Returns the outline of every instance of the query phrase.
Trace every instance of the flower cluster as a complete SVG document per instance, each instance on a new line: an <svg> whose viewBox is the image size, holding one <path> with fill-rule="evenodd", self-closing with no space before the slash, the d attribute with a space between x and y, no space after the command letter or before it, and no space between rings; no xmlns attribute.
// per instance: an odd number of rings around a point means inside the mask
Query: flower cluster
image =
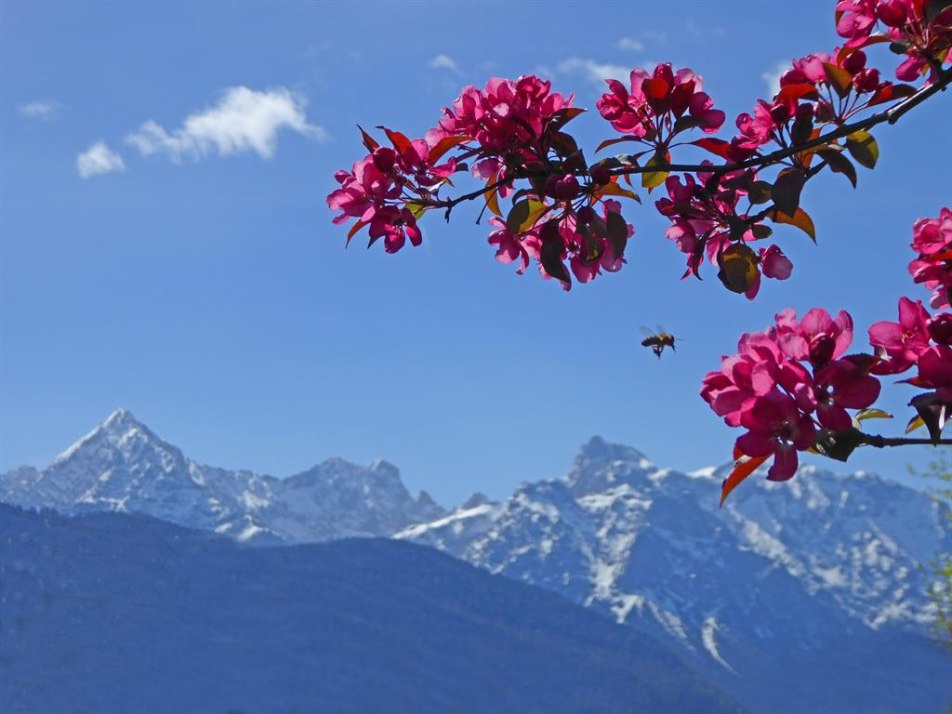
<svg viewBox="0 0 952 714"><path fill-rule="evenodd" d="M708 133L717 132L725 121L725 112L713 108L713 99L702 90L702 79L688 68L674 71L670 63L658 64L652 74L643 69L635 69L630 74L629 88L614 79L606 80L610 91L599 98L597 105L600 114L618 131L655 146L665 146L673 135L687 129L697 127Z"/></svg>
<svg viewBox="0 0 952 714"><path fill-rule="evenodd" d="M776 315L774 325L764 332L742 335L738 345L738 355L723 357L721 370L707 374L702 383L701 396L728 425L744 427L747 431L735 441L736 452L750 458L775 457L767 477L772 480L785 480L794 476L798 463L798 452L814 448L819 430L841 431L851 429L852 419L847 409L866 409L879 397L880 383L869 371L875 360L870 355L844 355L852 341L853 325L851 316L843 310L834 319L823 309L813 309L799 321L791 309Z"/></svg>
<svg viewBox="0 0 952 714"><path fill-rule="evenodd" d="M604 199L600 216L591 206L583 206L576 211L569 208L562 211L561 215L537 222L527 229L514 232L500 219L493 217L489 222L498 229L489 235L489 243L497 248L496 259L505 264L519 261L517 273L522 274L534 258L539 264L540 273L545 279L556 278L565 290L571 289L571 274L581 283L590 281L603 271L616 273L624 264L624 252L628 239L634 234L634 227L623 220L620 202ZM565 265L565 260L569 262L569 270Z"/></svg>
<svg viewBox="0 0 952 714"><path fill-rule="evenodd" d="M482 91L472 86L465 87L452 106L443 110L443 117L429 135L438 141L447 137L457 137L476 142L481 150L472 153L476 159L474 169L484 180L496 174L506 165L522 165L543 161L548 157L554 135L553 128L557 129L572 107L574 96L551 92L551 83L533 75L512 80L497 78L490 79Z"/></svg>
<svg viewBox="0 0 952 714"><path fill-rule="evenodd" d="M358 220L351 235L365 225L369 225L370 245L383 237L386 252L393 253L404 247L407 237L414 246L420 245L422 237L413 212L407 205L412 201L428 195L458 169L454 158L439 166L435 163L440 157L439 148L426 140L410 140L397 132L386 130L393 147L381 146L366 134L364 140L370 153L354 164L351 171L337 171L334 179L342 186L327 196L328 206L333 210L340 210L341 214L332 219L335 224L354 218Z"/></svg>
<svg viewBox="0 0 952 714"><path fill-rule="evenodd" d="M642 144L637 151L590 162L565 126L585 110L573 106L574 97L553 91L550 82L533 75L490 79L482 88L467 86L422 139L412 140L383 126L391 145L381 146L362 130L368 155L335 177L340 186L327 197L330 208L340 211L334 222L353 221L347 240L366 227L372 244L382 238L387 253L423 240L417 221L429 210L440 210L446 219L461 202L482 198L491 215L489 242L501 262L516 263L520 274L535 260L543 277L556 279L564 288L622 268L627 241L634 231L621 214L620 198L639 201L633 178L649 193L664 184L668 192L655 205L672 224L665 233L686 257L685 277L698 276L705 259L716 266L718 278L731 291L755 298L763 278L788 279L794 266L777 245L765 244L777 223L795 226L816 240L815 224L800 203L806 183L825 169L842 174L856 187L859 166L875 168L880 150L869 129L886 120L891 121L952 82L952 73L944 70L952 44L952 6L935 0L837 0L837 30L845 39L843 48L795 59L779 80L778 93L736 118L736 131L728 140L708 135L688 141L684 132L718 133L726 119L691 68L676 69L669 63L631 71L627 82L607 79L608 89L596 102L600 114L618 134L601 142L596 152L625 141ZM915 278L936 290L934 305L947 304L952 280L952 253L945 238L916 238L923 247L912 268ZM908 55L898 75L903 79L919 79L931 68L932 87L889 82L867 60L869 46L886 42L893 51ZM483 184L479 190L447 198L451 174L470 173ZM717 162L674 163L672 151L700 149L714 155ZM915 96L895 113L882 112L859 123L856 115L875 106Z"/></svg>
<svg viewBox="0 0 952 714"><path fill-rule="evenodd" d="M896 70L896 76L903 81L913 81L928 71L930 82L935 80L943 62L952 62L949 52L952 45L952 5L931 0L839 0L836 9L838 34L845 39L848 48L864 47L882 39L888 39L894 51L904 54L906 58Z"/></svg>
<svg viewBox="0 0 952 714"><path fill-rule="evenodd" d="M919 256L909 264L909 269L915 283L922 283L933 292L931 302L933 308L949 307L952 290L952 209L944 207L937 218L926 218L918 220L914 226L912 248Z"/></svg>
<svg viewBox="0 0 952 714"><path fill-rule="evenodd" d="M776 315L775 324L763 332L742 335L736 355L723 357L721 370L705 375L700 395L728 425L747 429L735 442L735 455L739 462L724 484L724 496L770 455L775 458L768 472L769 479L782 480L792 477L798 464L797 452L814 449L844 461L857 446L866 443L882 445L883 437L869 437L859 431L859 422L870 414L850 414L848 410L865 410L877 400L881 388L877 376L898 375L915 368L915 375L902 381L923 390L908 402L917 412L908 429L926 426L935 444L952 412L952 311L930 315L921 302L904 297L899 300L898 322L880 321L868 328L872 354L845 354L852 342L853 324L850 315L843 310L834 319L822 309L812 309L799 322L791 309ZM938 218L923 219L915 222L913 246L920 256L910 267L916 280L936 289L940 306L948 307L948 287L952 277L947 261L952 260L952 210L943 207Z"/></svg>
<svg viewBox="0 0 952 714"><path fill-rule="evenodd" d="M691 175L669 177L664 184L669 196L656 201L656 208L673 223L665 233L687 257L687 269L683 277L697 275L706 255L710 262L719 268L719 277L728 288L753 299L759 291L761 276L783 280L791 275L793 264L776 245L771 245L756 252L745 244L769 236L772 230L762 223L763 216L752 216L747 212L738 212L738 203L743 198L750 200L750 190L756 181L755 172L741 172L722 180L712 180L712 173L700 173L697 180Z"/></svg>
<svg viewBox="0 0 952 714"><path fill-rule="evenodd" d="M784 147L810 139L819 123L841 125L860 112L872 106L911 94L912 88L882 80L878 69L867 66L867 56L860 48L846 51L834 50L833 54L816 53L793 61L791 68L781 75L778 92L770 103L759 99L752 113L741 113L736 120L738 134L731 142L729 154L734 160L748 157L768 142Z"/></svg>

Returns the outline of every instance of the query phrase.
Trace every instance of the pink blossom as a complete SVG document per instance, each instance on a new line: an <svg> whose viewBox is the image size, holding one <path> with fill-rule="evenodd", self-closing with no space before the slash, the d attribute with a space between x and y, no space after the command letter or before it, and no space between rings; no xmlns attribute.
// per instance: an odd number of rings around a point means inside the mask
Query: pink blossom
<svg viewBox="0 0 952 714"><path fill-rule="evenodd" d="M750 400L741 412L741 423L748 431L736 440L736 448L742 453L750 457L774 456L774 461L768 472L768 479L778 481L787 480L795 474L798 464L797 452L814 447L816 434L814 425L809 416L800 410L792 398L776 390Z"/></svg>
<svg viewBox="0 0 952 714"><path fill-rule="evenodd" d="M482 148L496 154L502 154L514 148L526 153L533 140L542 136L546 121L558 112L572 106L573 97L551 92L551 83L531 74L514 80L491 78L482 91L471 86L465 88L451 107L443 110L444 116L438 127L449 136L467 136L477 141Z"/></svg>
<svg viewBox="0 0 952 714"><path fill-rule="evenodd" d="M838 19L836 29L838 34L848 40L847 46L860 46L870 34L876 23L877 0L840 0L837 4L836 13L843 13Z"/></svg>
<svg viewBox="0 0 952 714"><path fill-rule="evenodd" d="M793 360L809 360L814 367L819 367L826 363L843 355L852 342L853 324L851 316L845 311L840 311L835 319L821 308L814 308L808 312L796 326L791 328L789 321L785 323L785 329L778 341L783 352Z"/></svg>
<svg viewBox="0 0 952 714"><path fill-rule="evenodd" d="M920 356L918 362L918 378L916 382L918 386L934 389L936 397L942 402L947 404L952 403L952 347L944 345L932 347Z"/></svg>
<svg viewBox="0 0 952 714"><path fill-rule="evenodd" d="M875 377L869 375L869 368L874 360L867 356L849 356L841 359L830 361L816 371L814 383L814 397L817 403L816 409L819 421L822 426L833 431L843 431L852 428L852 421L846 409L864 409L872 405L879 396L881 385Z"/></svg>
<svg viewBox="0 0 952 714"><path fill-rule="evenodd" d="M762 267L762 272L765 277L783 280L788 279L792 273L793 265L789 258L787 258L777 246L772 245L768 247L760 250L760 259Z"/></svg>
<svg viewBox="0 0 952 714"><path fill-rule="evenodd" d="M929 316L919 300L914 302L902 296L899 302L899 322L881 321L873 324L869 329L869 339L880 362L871 369L875 374L886 375L904 372L916 363L920 355L929 348Z"/></svg>
<svg viewBox="0 0 952 714"><path fill-rule="evenodd" d="M518 235L509 232L504 222L498 218L491 216L489 223L499 229L490 234L488 241L491 245L497 245L496 260L504 265L518 260L522 263L517 270L517 274L523 274L528 266L531 258L538 258L538 237L533 233L526 233Z"/></svg>
<svg viewBox="0 0 952 714"><path fill-rule="evenodd" d="M692 117L695 126L710 134L719 130L725 119L725 113L713 108L713 101L709 95L702 91L702 79L689 69L674 71L670 63L658 64L652 73L637 68L630 73L629 89L617 80L606 80L610 92L601 96L597 102L599 113L618 131L652 143L662 141L683 129L675 125L675 121L685 116Z"/></svg>
<svg viewBox="0 0 952 714"><path fill-rule="evenodd" d="M952 209L943 207L938 217L921 219L914 224L912 248L920 255L909 264L909 270L915 283L922 283L929 289L934 290L931 302L933 308L949 307L949 292L952 287Z"/></svg>
<svg viewBox="0 0 952 714"><path fill-rule="evenodd" d="M413 215L408 209L388 206L377 211L370 223L369 233L371 245L382 237L384 238L385 252L394 253L400 250L405 244L405 239L409 238L413 246L419 246L422 241L421 233Z"/></svg>

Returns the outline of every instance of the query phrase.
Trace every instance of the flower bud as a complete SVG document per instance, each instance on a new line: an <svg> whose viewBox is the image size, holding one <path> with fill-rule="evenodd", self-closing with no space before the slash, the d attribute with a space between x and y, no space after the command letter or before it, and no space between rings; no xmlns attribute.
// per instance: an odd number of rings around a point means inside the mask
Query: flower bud
<svg viewBox="0 0 952 714"><path fill-rule="evenodd" d="M935 343L942 345L952 345L952 313L945 312L935 316L928 324L928 329L930 336Z"/></svg>

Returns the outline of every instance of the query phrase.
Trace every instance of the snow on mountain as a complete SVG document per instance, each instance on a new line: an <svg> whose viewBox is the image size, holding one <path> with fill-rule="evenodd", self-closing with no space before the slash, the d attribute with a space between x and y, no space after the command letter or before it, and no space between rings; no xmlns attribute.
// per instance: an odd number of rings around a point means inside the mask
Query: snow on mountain
<svg viewBox="0 0 952 714"><path fill-rule="evenodd" d="M704 469L687 474L655 466L639 451L595 438L585 445L565 478L523 485L506 501L466 506L431 522L410 526L395 537L436 547L487 570L553 590L620 621L679 645L703 670L759 711L808 711L812 700L792 695L783 705L769 695L779 669L817 667L816 687L828 696L820 710L829 712L829 697L870 691L865 676L844 668L888 652L936 667L928 637L935 612L927 594L929 571L924 567L940 550L952 551L952 530L943 507L919 491L867 474L839 475L806 466L787 484L774 484L755 476L734 492L722 510L718 504L724 469ZM921 691L936 691L935 683L911 673ZM892 677L904 668L892 661Z"/></svg>
<svg viewBox="0 0 952 714"><path fill-rule="evenodd" d="M243 541L268 542L312 542L352 536L386 536L412 523L438 518L446 513L425 492L412 497L403 485L396 467L380 460L365 468L335 458L285 480L248 471L234 471L203 465L185 457L179 449L162 440L126 410L120 409L57 457L49 467L41 471L26 466L0 475L0 502L35 508L50 508L69 514L97 511L141 513L184 526L215 531Z"/></svg>
<svg viewBox="0 0 952 714"><path fill-rule="evenodd" d="M77 514L92 511L130 511L256 543L304 543L356 536L387 536L432 546L491 572L540 586L678 647L693 664L756 711L930 711L944 692L942 682L952 681L952 667L927 638L934 613L927 592L930 560L940 551L952 551L948 509L921 492L869 474L838 475L806 465L793 480L779 485L753 476L719 509L720 484L727 466L684 473L656 466L638 450L593 438L582 449L566 477L521 485L511 497L495 503L479 493L449 513L424 493L412 497L392 464L381 460L364 467L334 458L288 479L198 465L121 409L42 470L25 467L0 475L0 502ZM784 672L796 672L809 686L785 690Z"/></svg>
<svg viewBox="0 0 952 714"><path fill-rule="evenodd" d="M852 616L873 628L895 622L918 626L932 621L931 605L926 594L928 574L921 569L939 550L952 547L952 535L941 505L919 491L867 474L838 475L806 465L790 483L776 484L754 477L734 492L722 510L717 506L722 469L705 469L687 474L657 467L636 449L607 443L596 437L584 446L569 474L562 479L523 485L507 501L466 506L430 523L415 524L395 536L435 546L477 565L543 585L549 583L573 597L608 607L622 622L645 595L641 582L659 590L659 577L671 582L687 577L712 591L698 594L698 625L719 608L718 577L733 559L748 561L756 574L781 569L801 583L810 594L823 593L833 598ZM655 598L667 600L686 589L661 587ZM646 554L645 539L657 546Z"/></svg>

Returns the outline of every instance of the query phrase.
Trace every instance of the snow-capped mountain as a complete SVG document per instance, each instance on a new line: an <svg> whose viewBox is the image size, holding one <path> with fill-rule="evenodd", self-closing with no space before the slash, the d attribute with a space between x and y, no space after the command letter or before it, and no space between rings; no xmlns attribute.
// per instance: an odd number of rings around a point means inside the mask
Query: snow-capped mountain
<svg viewBox="0 0 952 714"><path fill-rule="evenodd" d="M734 492L722 510L718 506L719 486L725 475L722 469L703 469L688 475L655 466L639 451L595 438L583 447L571 471L563 479L523 485L506 502L473 501L437 520L409 527L395 537L430 544L495 572L506 572L612 610L619 621L624 621L643 598L642 583L659 587L659 577L671 581L668 590L685 591L672 581L684 577L714 587L719 573L736 571L728 559L750 560L764 570L782 570L800 582L810 594L823 593L835 599L844 610L873 629L888 623L928 624L933 618L927 593L928 573L921 568L940 550L952 548L952 533L942 505L914 489L864 473L839 475L806 466L788 484L776 484L754 477ZM701 609L715 611L718 598L704 596Z"/></svg>
<svg viewBox="0 0 952 714"><path fill-rule="evenodd" d="M486 569L550 589L618 620L680 645L699 666L758 711L853 711L859 696L875 711L928 711L912 705L926 691L937 697L935 676L952 682L952 667L926 639L934 616L928 595L929 571L923 567L939 550L952 550L952 530L942 506L919 491L864 473L842 476L805 466L791 483L777 485L755 477L734 492L722 510L717 506L724 469L704 469L687 475L655 466L639 451L595 438L585 445L566 478L523 485L507 500L495 503L480 498L434 521L409 527L395 537L434 546ZM815 691L790 692L783 702L769 696L777 684L777 669L805 670L816 670ZM864 675L878 667L891 683L882 691ZM908 662L869 663L888 652ZM845 708L829 707L837 691ZM912 676L905 669L912 660L921 665ZM912 708L886 709L901 700Z"/></svg>
<svg viewBox="0 0 952 714"><path fill-rule="evenodd" d="M682 473L656 466L640 451L594 438L584 446L566 477L522 485L510 498L495 503L479 493L449 513L423 493L411 497L393 465L381 460L363 468L335 458L288 479L199 465L120 409L41 471L26 466L0 476L0 502L73 514L104 510L142 513L188 527L213 530L240 540L267 543L305 543L354 536L389 536L435 547L484 569L551 590L617 621L661 638L753 710L792 714L804 711L934 712L952 700L952 660L929 639L934 614L927 594L930 559L952 549L948 509L920 491L868 474L839 475L807 466L792 481L778 485L753 476L719 509L718 498L726 467Z"/></svg>
<svg viewBox="0 0 952 714"><path fill-rule="evenodd" d="M412 497L403 485L396 467L382 460L363 468L337 458L328 460L303 473L285 479L244 471L234 471L203 465L185 457L179 449L162 440L126 410L119 410L57 457L49 467L41 471L26 466L0 475L0 501L25 507L50 508L69 514L104 510L144 514L184 526L223 533L244 541L312 542L352 536L386 536L413 523L438 518L446 512L425 493Z"/></svg>

